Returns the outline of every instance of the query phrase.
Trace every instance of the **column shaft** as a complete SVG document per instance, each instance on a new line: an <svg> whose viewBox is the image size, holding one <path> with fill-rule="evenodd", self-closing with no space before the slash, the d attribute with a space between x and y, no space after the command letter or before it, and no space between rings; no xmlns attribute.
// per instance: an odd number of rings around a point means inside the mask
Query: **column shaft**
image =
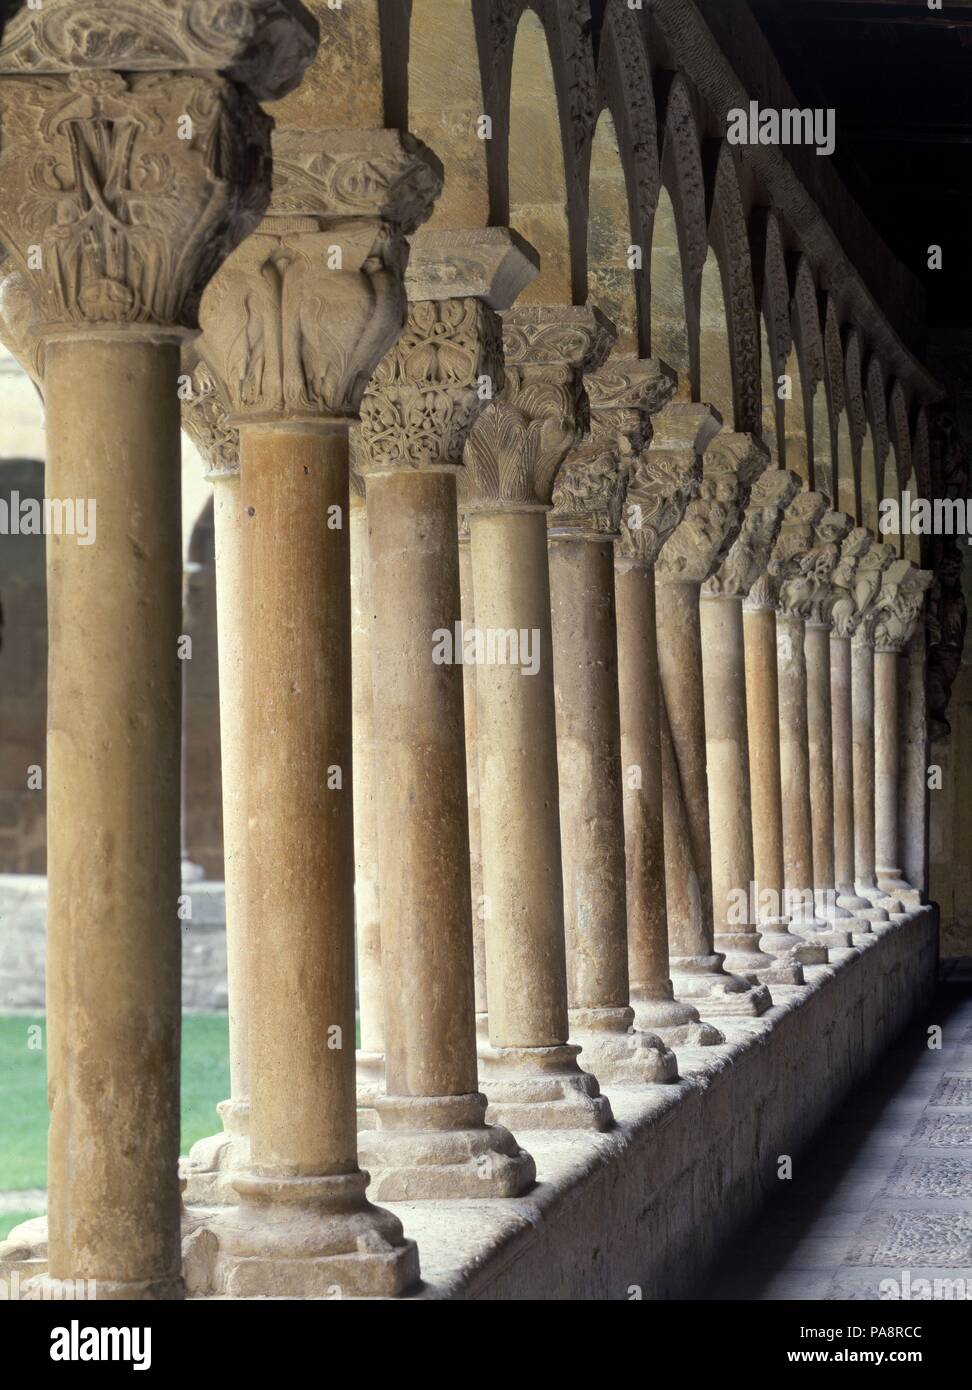
<svg viewBox="0 0 972 1390"><path fill-rule="evenodd" d="M485 907L483 892L478 750L477 700L476 696L477 668L474 663L463 663L463 698L466 760L471 898L472 908L475 1001L477 1019L485 1022L487 1000L485 938ZM460 606L463 632L475 627L475 604L471 545L468 535L459 544Z"/></svg>
<svg viewBox="0 0 972 1390"><path fill-rule="evenodd" d="M875 761L874 728L874 652L868 645L855 641L852 645L852 692L855 882L857 889L876 889L875 871L875 801L874 797Z"/></svg>
<svg viewBox="0 0 972 1390"><path fill-rule="evenodd" d="M901 680L905 690L903 722L904 732L901 809L901 824L903 828L902 847L904 878L926 901L928 889L928 749L926 679L926 643L925 628L923 622L906 649Z"/></svg>
<svg viewBox="0 0 972 1390"><path fill-rule="evenodd" d="M783 821L784 877L789 909L796 925L817 926L813 906L814 875L807 704L807 670L804 643L805 624L802 618L779 613L777 617L777 639L780 715L779 719Z"/></svg>
<svg viewBox="0 0 972 1390"><path fill-rule="evenodd" d="M784 883L783 817L780 748L779 696L775 612L768 607L745 611L744 618L746 677L755 878L759 895L766 891L774 893L778 903L782 903Z"/></svg>
<svg viewBox="0 0 972 1390"><path fill-rule="evenodd" d="M875 826L875 866L878 879L900 880L903 871L900 860L899 823L900 757L899 686L899 653L892 650L877 650L874 656Z"/></svg>
<svg viewBox="0 0 972 1390"><path fill-rule="evenodd" d="M831 701L832 725L834 811L834 864L835 884L841 897L854 896L854 788L853 765L852 666L850 638L832 635L830 639ZM860 899L858 905L865 906L865 900Z"/></svg>
<svg viewBox="0 0 972 1390"><path fill-rule="evenodd" d="M80 546L75 535L48 536L49 689L47 775L48 819L48 930L47 1009L50 1051L49 1270L54 1279L97 1279L99 1298L176 1298L182 1295L179 1188L180 922L179 792L181 576L179 350L176 341L100 336L49 340L46 349L47 458L45 491L49 497L92 499L96 504L97 542Z"/></svg>
<svg viewBox="0 0 972 1390"><path fill-rule="evenodd" d="M834 763L834 742L831 695L831 652L830 627L808 621L805 630L805 656L807 668L807 719L812 835L813 882L816 912L826 920L845 917L845 910L836 905Z"/></svg>

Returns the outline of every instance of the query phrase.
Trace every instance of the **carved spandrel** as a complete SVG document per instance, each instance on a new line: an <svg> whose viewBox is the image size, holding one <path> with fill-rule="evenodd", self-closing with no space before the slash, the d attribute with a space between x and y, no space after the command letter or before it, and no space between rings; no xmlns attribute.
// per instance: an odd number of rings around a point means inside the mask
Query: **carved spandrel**
<svg viewBox="0 0 972 1390"><path fill-rule="evenodd" d="M0 180L6 192L0 208L0 239L36 295L40 330L125 325L194 329L201 290L230 251L257 225L270 195L269 120L248 93L219 77L178 73L97 73L0 78Z"/></svg>
<svg viewBox="0 0 972 1390"><path fill-rule="evenodd" d="M259 100L277 99L296 87L318 48L318 23L297 0L153 0L147 5L144 0L44 0L41 5L22 4L7 21L0 46L0 73L27 74L115 70L121 72L184 71L220 73L250 89Z"/></svg>

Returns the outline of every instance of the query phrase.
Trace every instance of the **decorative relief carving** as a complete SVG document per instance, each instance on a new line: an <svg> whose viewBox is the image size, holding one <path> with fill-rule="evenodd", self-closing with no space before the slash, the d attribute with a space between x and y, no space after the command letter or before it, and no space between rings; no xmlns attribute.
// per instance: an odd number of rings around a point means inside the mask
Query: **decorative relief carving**
<svg viewBox="0 0 972 1390"><path fill-rule="evenodd" d="M921 616L924 605L924 596L935 578L931 571L920 569L908 560L901 559L892 563L884 574L873 607L873 638L876 651L900 653L911 638Z"/></svg>
<svg viewBox="0 0 972 1390"><path fill-rule="evenodd" d="M42 322L48 326L145 325L195 328L200 292L226 254L254 228L266 205L270 189L269 120L246 92L218 77L178 74L97 72L0 79L0 178L5 194L0 211L0 238L35 290ZM192 138L177 138L180 121L189 116Z"/></svg>
<svg viewBox="0 0 972 1390"><path fill-rule="evenodd" d="M618 554L622 559L645 565L655 565L662 548L682 521L687 505L698 493L702 480L704 452L721 427L718 419L709 406L670 403L652 419L652 437L650 445L639 452L629 469L627 493L623 509Z"/></svg>
<svg viewBox="0 0 972 1390"><path fill-rule="evenodd" d="M748 230L731 146L724 144L720 153L715 179L715 211L725 248L730 296L730 329L737 417L743 430L754 431L760 429L761 391L759 337L753 291L753 282Z"/></svg>
<svg viewBox="0 0 972 1390"><path fill-rule="evenodd" d="M798 609L808 587L801 571L802 561L814 545L816 525L828 507L828 500L824 494L814 491L800 491L785 510L779 534L764 575L758 583L759 593L750 592L749 607L764 606L763 599L773 595L779 612L787 613L794 606L794 616L804 616Z"/></svg>
<svg viewBox="0 0 972 1390"><path fill-rule="evenodd" d="M868 363L866 374L865 399L868 417L873 429L875 444L876 461L879 479L883 478L883 469L889 450L889 440L887 416L887 403L885 393L883 368L877 356L872 353Z"/></svg>
<svg viewBox="0 0 972 1390"><path fill-rule="evenodd" d="M703 471L699 494L688 503L683 519L660 551L655 573L662 581L704 583L720 566L738 535L753 484L766 467L768 452L762 442L752 435L720 432L708 446L703 457Z"/></svg>
<svg viewBox="0 0 972 1390"><path fill-rule="evenodd" d="M693 281L701 274L708 250L708 234L704 177L701 160L700 136L690 96L683 77L677 73L671 81L665 102L662 160L662 179L669 184L677 216L684 235L685 251L684 273L687 282Z"/></svg>
<svg viewBox="0 0 972 1390"><path fill-rule="evenodd" d="M867 429L867 415L863 391L861 339L857 328L851 328L847 333L844 350L846 395L849 421L853 446L856 451L861 450Z"/></svg>
<svg viewBox="0 0 972 1390"><path fill-rule="evenodd" d="M578 445L589 422L589 406L582 373L601 366L614 340L613 327L597 309L524 307L502 314L506 383L499 399L489 404L475 421L466 446L470 510L489 510L522 507L549 507L555 474L569 451Z"/></svg>
<svg viewBox="0 0 972 1390"><path fill-rule="evenodd" d="M621 104L630 128L630 151L640 215L649 219L657 205L660 181L657 121L650 66L637 12L627 5L613 5L608 8L598 61L599 88L602 94L601 105L609 105L608 94L613 84L617 84ZM607 70L608 61L613 70Z"/></svg>
<svg viewBox="0 0 972 1390"><path fill-rule="evenodd" d="M589 436L562 463L552 491L553 510L548 516L549 534L617 538L630 465L650 434L650 417L673 396L678 384L674 372L656 360L611 356L605 364L585 377L590 416Z"/></svg>
<svg viewBox="0 0 972 1390"><path fill-rule="evenodd" d="M221 384L232 416L313 418L356 415L369 378L402 329L406 311L403 279L408 247L403 232L431 210L431 193L441 186L441 166L425 147L411 136L385 131L285 131L274 135L275 179L280 175L271 208L255 233L231 256L205 292L201 314L204 337L199 350Z"/></svg>
<svg viewBox="0 0 972 1390"><path fill-rule="evenodd" d="M745 598L767 567L783 520L783 513L801 487L801 478L795 473L780 469L767 469L754 483L739 534L718 572L703 584L703 594L707 596L730 596Z"/></svg>
<svg viewBox="0 0 972 1390"><path fill-rule="evenodd" d="M832 582L835 571L840 562L843 543L854 528L854 519L845 513L834 511L826 511L816 526L816 541L805 561L805 572L812 585L808 607L805 615L808 625L829 627L833 608L838 596Z"/></svg>
<svg viewBox="0 0 972 1390"><path fill-rule="evenodd" d="M829 396L834 418L839 418L845 407L844 360L839 323L832 295L828 296L825 317L824 340L824 350L829 390Z"/></svg>
<svg viewBox="0 0 972 1390"><path fill-rule="evenodd" d="M7 22L0 47L0 72L29 74L113 70L121 72L168 71L218 72L250 89L259 100L274 99L295 88L318 48L318 24L297 0L154 0L150 5L141 0L44 0L42 6L21 6Z"/></svg>
<svg viewBox="0 0 972 1390"><path fill-rule="evenodd" d="M239 432L229 421L215 381L208 367L198 358L195 343L184 345L182 356L182 371L190 376L192 396L182 404L182 423L191 440L208 465L210 476L223 476L239 473Z"/></svg>
<svg viewBox="0 0 972 1390"><path fill-rule="evenodd" d="M501 324L498 316L477 298L420 301L410 306L403 333L378 366L361 401L361 424L358 436L358 468L364 475L401 467L461 467L464 446L474 420L489 398L483 394L484 381L496 393L504 386Z"/></svg>
<svg viewBox="0 0 972 1390"><path fill-rule="evenodd" d="M764 306L768 322L768 333L774 356L772 365L774 381L784 371L792 343L792 330L790 318L789 288L779 214L773 209L765 209Z"/></svg>
<svg viewBox="0 0 972 1390"><path fill-rule="evenodd" d="M875 616L875 603L881 587L883 574L897 558L895 550L890 544L873 542L873 537L871 545L858 564L855 576L854 595L857 615L851 630L854 644L873 646Z"/></svg>
<svg viewBox="0 0 972 1390"><path fill-rule="evenodd" d="M832 599L830 606L830 618L833 635L842 638L850 638L858 620L858 611L855 599L856 575L861 561L872 545L872 535L865 527L857 527L850 531L843 543L839 559L831 577Z"/></svg>
<svg viewBox="0 0 972 1390"><path fill-rule="evenodd" d="M794 282L794 300L801 358L801 375L805 393L810 397L823 378L824 366L823 343L821 331L816 287L811 267L806 257L801 255L797 264Z"/></svg>
<svg viewBox="0 0 972 1390"><path fill-rule="evenodd" d="M894 441L898 473L893 486L902 491L910 480L912 466L911 445L908 418L908 411L903 389L899 380L895 380L890 396L889 409L889 420Z"/></svg>
<svg viewBox="0 0 972 1390"><path fill-rule="evenodd" d="M18 268L10 256L5 256L0 262L0 340L29 375L40 393L43 394L45 347L43 340L34 332L40 316L35 286L32 277Z"/></svg>

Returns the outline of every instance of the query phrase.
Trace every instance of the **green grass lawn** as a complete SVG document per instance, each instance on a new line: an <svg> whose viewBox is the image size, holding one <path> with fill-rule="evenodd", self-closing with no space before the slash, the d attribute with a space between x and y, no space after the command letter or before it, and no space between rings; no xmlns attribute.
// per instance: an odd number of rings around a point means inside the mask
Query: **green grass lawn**
<svg viewBox="0 0 972 1390"><path fill-rule="evenodd" d="M47 1187L46 1031L43 1016L0 1015L0 1193ZM182 1117L181 1150L185 1154L195 1141L218 1130L220 1123L214 1107L229 1094L227 1015L184 1015L182 1042ZM0 1212L0 1239L11 1227L36 1212L28 1210L17 1213Z"/></svg>

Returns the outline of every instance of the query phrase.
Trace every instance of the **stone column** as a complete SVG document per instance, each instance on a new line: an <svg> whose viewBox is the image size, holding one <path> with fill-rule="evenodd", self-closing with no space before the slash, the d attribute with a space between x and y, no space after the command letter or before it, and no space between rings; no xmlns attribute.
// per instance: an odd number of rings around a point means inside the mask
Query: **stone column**
<svg viewBox="0 0 972 1390"><path fill-rule="evenodd" d="M903 747L901 813L904 877L920 893L922 902L928 901L928 839L929 817L928 774L929 760L928 713L926 691L926 621L921 621L905 650L902 673L902 735Z"/></svg>
<svg viewBox="0 0 972 1390"><path fill-rule="evenodd" d="M871 546L871 536L866 528L858 527L851 531L843 543L840 559L832 575L833 599L831 606L830 671L834 814L834 877L837 907L851 913L871 907L869 901L856 895L854 889L854 813L851 637L857 621L857 607L854 594L858 567Z"/></svg>
<svg viewBox="0 0 972 1390"><path fill-rule="evenodd" d="M378 835L372 659L372 606L365 484L354 466L360 433L357 427L353 433L349 509L351 584L352 758L355 878L354 883L355 929L360 1039L356 1060L358 1127L367 1127L374 1124L374 1101L384 1082L384 1005L382 985L378 866L380 840Z"/></svg>
<svg viewBox="0 0 972 1390"><path fill-rule="evenodd" d="M374 1098L378 1127L360 1138L361 1150L377 1195L390 1200L515 1196L534 1184L535 1165L506 1129L485 1123L486 1098L478 1091L462 673L456 473L461 469L463 447L476 416L503 385L502 334L495 308L505 308L535 273L535 264L504 229L493 228L460 241L454 232L430 232L414 238L407 286L411 305L403 335L376 371L363 402L359 465L366 484L371 579L377 811L385 1031L385 1093ZM444 284L467 291L460 297L437 298Z"/></svg>
<svg viewBox="0 0 972 1390"><path fill-rule="evenodd" d="M884 572L897 558L893 547L885 543L873 544L858 566L855 599L857 613L852 640L852 699L855 895L873 904L867 909L850 909L860 921L887 922L887 912L881 900L887 896L877 885L875 874L875 844L874 643L875 605Z"/></svg>
<svg viewBox="0 0 972 1390"><path fill-rule="evenodd" d="M613 1117L594 1077L577 1066L578 1047L568 1043L567 989L549 578L545 513L549 508L554 477L567 452L579 442L586 409L582 372L602 364L614 338L604 317L587 308L523 308L504 314L505 388L474 425L466 450L477 640L486 650L477 670L480 799L490 1044L480 1050L480 1082L493 1116L515 1127L607 1127ZM520 664L488 658L488 643L509 633L528 646L531 660Z"/></svg>
<svg viewBox="0 0 972 1390"><path fill-rule="evenodd" d="M675 393L675 374L657 362L615 356L586 378L591 420L588 437L566 458L555 481L548 523L555 695L570 1036L602 1083L672 1082L678 1075L674 1056L656 1034L633 1028L634 1012L629 1003L624 826L614 580L614 543L619 536L629 459L643 445L651 416Z"/></svg>
<svg viewBox="0 0 972 1390"><path fill-rule="evenodd" d="M761 948L762 922L757 899L747 700L746 653L743 600L768 564L786 508L801 484L797 474L771 468L755 481L740 532L721 568L703 585L700 612L703 658L706 738L716 949L723 954L727 969L757 983L803 984L802 964L793 953L800 943L788 934L777 907L770 915L770 927L780 927L785 957L779 960Z"/></svg>
<svg viewBox="0 0 972 1390"><path fill-rule="evenodd" d="M418 1272L415 1246L403 1239L399 1220L366 1201L367 1174L358 1169L354 1046L354 870L351 739L352 712L349 487L349 432L369 376L402 330L406 236L426 217L441 186L441 166L417 140L395 131L275 132L273 201L266 219L216 276L203 299L201 351L240 429L244 520L245 694L248 824L247 877L251 1171L234 1179L241 1203L216 1224L215 1291L235 1296L392 1295L414 1282Z"/></svg>
<svg viewBox="0 0 972 1390"><path fill-rule="evenodd" d="M725 1040L721 1032L702 1021L695 1006L675 998L669 970L660 735L660 699L656 629L654 565L662 546L682 519L686 506L701 484L703 451L720 426L709 407L672 403L652 418L652 442L638 453L630 467L620 535L615 554L615 579L623 807L625 831L628 953L631 999L637 1028L657 1033L669 1046L718 1044Z"/></svg>
<svg viewBox="0 0 972 1390"><path fill-rule="evenodd" d="M217 1106L224 1132L199 1140L190 1151L185 1172L184 1201L208 1206L237 1200L231 1177L249 1167L249 1081L247 1051L248 1011L245 866L247 823L245 783L247 757L244 730L243 673L245 616L243 610L243 523L238 430L228 422L211 374L197 359L194 344L183 348L183 370L190 375L192 395L183 402L183 426L208 466L207 478L212 482L218 643L221 786L223 822L225 924L227 965L230 1096Z"/></svg>
<svg viewBox="0 0 972 1390"><path fill-rule="evenodd" d="M815 588L809 559L815 544L815 527L826 511L828 500L821 492L800 492L788 509L771 562L778 585L777 624L777 648L785 894L784 907L796 932L824 930L826 923L815 915L813 889L813 852L807 714L807 683L804 622Z"/></svg>
<svg viewBox="0 0 972 1390"><path fill-rule="evenodd" d="M676 996L696 1004L703 1015L758 1015L772 1005L768 988L722 970L722 955L715 952L701 629L699 605L701 585L718 570L737 537L753 483L765 467L765 454L748 435L719 433L705 451L700 495L688 504L684 518L663 547L655 570L660 678L663 703L662 746L666 880L672 976Z"/></svg>
<svg viewBox="0 0 972 1390"><path fill-rule="evenodd" d="M813 585L805 618L804 652L807 670L807 724L811 818L814 910L818 918L830 924L818 937L829 947L851 947L853 938L842 924L850 919L849 911L837 904L834 829L833 750L830 657L830 636L832 611L840 592L832 583L832 577L840 563L842 546L853 529L853 519L845 513L826 511L816 526L816 542L805 564Z"/></svg>
<svg viewBox="0 0 972 1390"><path fill-rule="evenodd" d="M875 658L875 870L878 886L887 892L892 904L920 905L920 893L904 876L899 807L900 803L901 741L899 705L899 679L900 657L922 617L925 593L934 577L931 571L920 570L910 561L902 559L893 563L884 574L875 605L876 617L874 628Z"/></svg>
<svg viewBox="0 0 972 1390"><path fill-rule="evenodd" d="M110 6L97 6L97 44L73 43L73 6L53 0L41 10L23 8L8 22L0 52L0 241L37 296L34 336L43 341L47 431L46 493L53 499L85 499L98 535L85 545L72 533L48 536L49 683L47 776L48 846L49 1275L55 1279L95 1279L99 1299L166 1299L182 1297L179 1188L180 890L179 799L181 572L179 343L194 330L200 290L228 251L249 232L269 196L268 123L255 101L280 89L252 64L253 48L263 48L277 83L297 76L314 48L296 49L299 6L269 29L258 7L239 6L252 31L243 45L200 14L191 30L184 7L158 16L151 39Z"/></svg>
<svg viewBox="0 0 972 1390"><path fill-rule="evenodd" d="M464 662L462 668L468 814L471 903L473 935L474 990L478 1037L484 1042L488 1035L486 959L485 952L485 907L482 871L482 843L480 817L478 731L476 689L476 664ZM460 499L459 518L459 570L461 625L464 633L475 629L475 602L469 517Z"/></svg>

